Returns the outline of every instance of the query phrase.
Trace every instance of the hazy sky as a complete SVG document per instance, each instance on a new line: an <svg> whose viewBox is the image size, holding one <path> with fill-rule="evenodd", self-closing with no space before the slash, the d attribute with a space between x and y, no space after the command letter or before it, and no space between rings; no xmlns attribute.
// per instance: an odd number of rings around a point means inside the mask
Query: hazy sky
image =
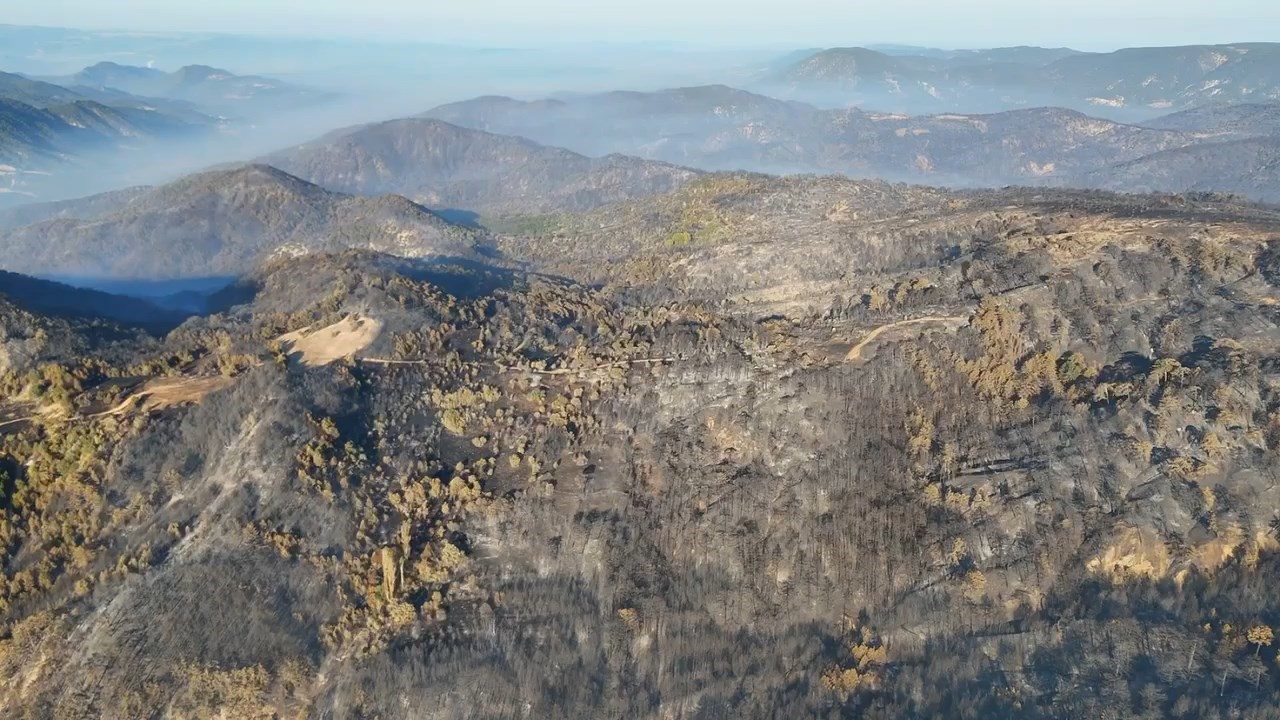
<svg viewBox="0 0 1280 720"><path fill-rule="evenodd" d="M1280 3L1275 0L914 0L4 0L0 23L148 30L187 30L361 36L451 42L534 45L597 39L612 41L677 40L719 45L771 44L801 46L896 42L955 47L974 47L1024 43L1099 48L1124 45L1280 40Z"/></svg>

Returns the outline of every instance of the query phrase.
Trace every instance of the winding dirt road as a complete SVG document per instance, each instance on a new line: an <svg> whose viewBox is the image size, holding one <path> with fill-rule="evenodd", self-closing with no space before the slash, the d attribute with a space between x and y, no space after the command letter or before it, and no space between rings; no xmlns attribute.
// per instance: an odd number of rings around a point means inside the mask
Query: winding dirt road
<svg viewBox="0 0 1280 720"><path fill-rule="evenodd" d="M880 326L873 330L847 353L845 361L856 361L860 359L865 348L884 334L899 328L934 323L952 326L954 330L968 323L969 316L931 316L899 321Z"/></svg>

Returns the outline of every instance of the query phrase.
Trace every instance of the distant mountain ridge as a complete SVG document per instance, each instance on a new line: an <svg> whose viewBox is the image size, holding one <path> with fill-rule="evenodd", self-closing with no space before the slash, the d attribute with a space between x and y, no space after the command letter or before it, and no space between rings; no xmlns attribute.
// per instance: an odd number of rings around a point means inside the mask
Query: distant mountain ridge
<svg viewBox="0 0 1280 720"><path fill-rule="evenodd" d="M333 97L328 93L261 76L239 75L223 69L202 65L191 65L169 72L150 67L124 65L113 62L100 62L68 77L45 78L63 85L84 87L100 91L123 91L134 95L160 98L191 103L210 112L252 115L296 109L327 100Z"/></svg>
<svg viewBox="0 0 1280 720"><path fill-rule="evenodd" d="M645 152L645 144L665 138L695 137L709 127L724 128L759 123L774 127L794 127L806 124L818 109L808 104L782 100L722 85L666 89L653 92L611 92L556 99L524 101L496 95L438 106L420 116L494 133L524 136L541 143L563 147L589 155L603 155L619 152L674 160L669 156Z"/></svg>
<svg viewBox="0 0 1280 720"><path fill-rule="evenodd" d="M37 107L42 107L52 104L62 104L89 99L85 94L59 85L32 79L14 73L0 72L0 97Z"/></svg>
<svg viewBox="0 0 1280 720"><path fill-rule="evenodd" d="M423 114L465 126L519 136L589 154L621 153L713 171L740 169L773 173L838 173L856 177L966 187L1016 184L1077 183L1091 188L1113 166L1163 153L1232 139L1273 135L1280 124L1280 104L1213 105L1140 124L1123 123L1065 108L1042 107L983 114L947 113L920 116L872 112L854 108L824 110L718 85L646 93L611 93L532 101L489 96L442 106ZM1248 181L1219 176L1225 189L1259 199L1270 197L1265 181L1251 188ZM1165 184L1155 182L1138 185L1180 191L1185 183ZM1110 182L1103 187L1124 189ZM1209 186L1218 180L1206 175Z"/></svg>
<svg viewBox="0 0 1280 720"><path fill-rule="evenodd" d="M39 199L50 193L73 194L95 188L93 170L104 160L147 149L159 143L197 138L220 129L220 123L183 102L134 96L119 90L65 87L0 71L0 207L22 200Z"/></svg>
<svg viewBox="0 0 1280 720"><path fill-rule="evenodd" d="M28 170L42 169L80 153L126 143L136 143L150 139L189 136L205 129L161 114L124 107L111 107L94 101L80 100L64 104L35 107L12 99L0 98L0 163Z"/></svg>
<svg viewBox="0 0 1280 720"><path fill-rule="evenodd" d="M1223 45L1130 48L1108 53L1057 52L1026 48L936 56L892 55L865 48L833 48L804 57L759 80L758 87L787 96L828 105L861 105L881 110L917 113L950 110L969 112L1040 104L1058 105L1124 119L1145 119L1165 112L1224 102L1261 102L1280 99L1280 43L1243 43ZM1020 62L1010 58L1035 59Z"/></svg>
<svg viewBox="0 0 1280 720"><path fill-rule="evenodd" d="M614 92L557 101L526 102L488 97L442 106L425 114L467 126L525 137L582 152L624 153L711 170L742 169L770 172L838 172L856 176L966 185L1032 181L1051 174L1098 167L1198 141L1194 136L1173 131L1127 125L1060 108L1039 108L983 115L945 114L918 117L868 112L855 109L827 110L722 87L703 87L627 95L622 103Z"/></svg>
<svg viewBox="0 0 1280 720"><path fill-rule="evenodd" d="M1274 103L1243 103L1220 105L1209 105L1169 115L1143 123L1144 127L1199 133L1222 138L1262 137L1280 135L1280 102Z"/></svg>

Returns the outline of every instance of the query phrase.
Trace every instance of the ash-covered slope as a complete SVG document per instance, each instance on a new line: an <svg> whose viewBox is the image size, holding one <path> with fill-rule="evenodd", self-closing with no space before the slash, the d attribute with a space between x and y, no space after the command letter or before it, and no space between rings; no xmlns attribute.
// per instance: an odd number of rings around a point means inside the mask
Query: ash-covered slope
<svg viewBox="0 0 1280 720"><path fill-rule="evenodd" d="M194 175L138 196L121 206L109 201L102 205L108 212L94 217L54 219L5 231L0 266L17 271L104 278L166 279L240 274L272 255L332 251L350 247L374 249L409 256L440 255L466 257L474 251L475 233L447 222L426 209L398 196L354 197L330 192L269 166L255 165Z"/></svg>
<svg viewBox="0 0 1280 720"><path fill-rule="evenodd" d="M268 156L263 160L324 187L343 192L367 194L395 192L434 208L464 210L488 214L584 210L615 201L669 191L697 174L692 170L620 155L593 159L563 149L543 146L525 139L472 130L431 119L404 119L358 128Z"/></svg>
<svg viewBox="0 0 1280 720"><path fill-rule="evenodd" d="M5 377L28 419L0 430L0 466L17 492L5 501L0 670L24 681L0 687L0 707L36 716L420 717L424 706L445 717L1137 717L1267 716L1280 700L1271 629L1279 624L1276 484L1280 270L1275 210L1225 201L1051 190L954 193L834 179L731 177L605 210L632 224L601 227L597 213L539 238L507 238L508 249L547 269L559 237L558 270L586 283L356 253L278 259L245 280L233 311L190 323L134 357L40 378Z"/></svg>

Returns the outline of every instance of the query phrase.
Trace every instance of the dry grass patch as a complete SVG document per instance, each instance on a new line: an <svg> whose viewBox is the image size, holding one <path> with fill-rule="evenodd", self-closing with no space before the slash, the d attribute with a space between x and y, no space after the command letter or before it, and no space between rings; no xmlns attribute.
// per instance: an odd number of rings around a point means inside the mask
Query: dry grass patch
<svg viewBox="0 0 1280 720"><path fill-rule="evenodd" d="M351 357L369 347L378 338L383 325L378 319L352 315L338 322L318 330L306 329L284 334L277 340L288 349L291 358L311 367L324 366L344 358Z"/></svg>

